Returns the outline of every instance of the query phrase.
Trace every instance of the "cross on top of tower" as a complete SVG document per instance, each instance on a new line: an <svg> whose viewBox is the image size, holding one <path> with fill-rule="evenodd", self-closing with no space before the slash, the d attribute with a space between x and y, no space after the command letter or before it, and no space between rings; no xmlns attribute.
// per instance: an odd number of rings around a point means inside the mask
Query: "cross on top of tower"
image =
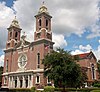
<svg viewBox="0 0 100 92"><path fill-rule="evenodd" d="M45 1L43 1L42 3L44 6Z"/></svg>

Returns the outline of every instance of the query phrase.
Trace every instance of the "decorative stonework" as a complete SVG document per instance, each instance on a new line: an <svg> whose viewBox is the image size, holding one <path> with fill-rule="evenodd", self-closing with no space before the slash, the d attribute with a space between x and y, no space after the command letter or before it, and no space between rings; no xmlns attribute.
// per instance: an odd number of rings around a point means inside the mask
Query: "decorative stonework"
<svg viewBox="0 0 100 92"><path fill-rule="evenodd" d="M23 68L21 69L25 68L25 67L27 63L27 56L25 54L21 54L18 59L18 64L19 68Z"/></svg>

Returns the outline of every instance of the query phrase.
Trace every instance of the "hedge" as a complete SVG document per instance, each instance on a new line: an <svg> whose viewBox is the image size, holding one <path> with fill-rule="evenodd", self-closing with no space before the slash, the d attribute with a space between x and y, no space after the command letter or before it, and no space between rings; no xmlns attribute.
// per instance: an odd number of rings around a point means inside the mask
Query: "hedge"
<svg viewBox="0 0 100 92"><path fill-rule="evenodd" d="M90 92L100 92L100 90L93 90Z"/></svg>
<svg viewBox="0 0 100 92"><path fill-rule="evenodd" d="M43 92L54 92L55 88L52 86L46 86L45 85L44 90Z"/></svg>
<svg viewBox="0 0 100 92"><path fill-rule="evenodd" d="M46 86L45 88L44 86L44 91L40 91L35 89L35 87L30 88L32 89L25 88L21 88L17 89L19 88L13 89L9 89L9 92L62 92L64 90L61 88L55 88L51 86ZM72 88L66 88L66 90L65 88L66 92L77 92L75 91L80 92L100 92L100 88L84 88L80 89ZM7 90L7 92L8 92L8 91Z"/></svg>
<svg viewBox="0 0 100 92"><path fill-rule="evenodd" d="M92 85L95 87L100 87L100 83L98 83L96 84Z"/></svg>
<svg viewBox="0 0 100 92"><path fill-rule="evenodd" d="M91 92L92 90L100 90L100 88L84 88L80 89L72 88L66 88L66 90L65 88L66 92L77 92L75 91L80 92ZM63 89L61 88L55 88L55 91L59 91L62 92ZM100 91L99 91L99 92L100 92Z"/></svg>
<svg viewBox="0 0 100 92"><path fill-rule="evenodd" d="M25 88L18 88L14 89L9 89L9 92L31 92L31 89Z"/></svg>

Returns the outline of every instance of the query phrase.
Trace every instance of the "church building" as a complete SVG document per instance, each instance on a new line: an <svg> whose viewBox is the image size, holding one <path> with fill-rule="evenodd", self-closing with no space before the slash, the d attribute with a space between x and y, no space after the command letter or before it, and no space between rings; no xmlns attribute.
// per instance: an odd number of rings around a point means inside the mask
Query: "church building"
<svg viewBox="0 0 100 92"><path fill-rule="evenodd" d="M35 86L37 88L42 88L42 87L47 85L51 83L48 79L49 78L44 78L43 74L44 68L42 62L42 60L46 54L51 52L53 50L53 46L54 42L52 42L52 37L51 24L51 20L52 16L49 13L47 9L44 4L40 7L40 8L37 15L35 16L36 20L36 30L34 33L34 42L31 42L31 43L25 40L26 36L24 35L21 36L21 30L22 30L16 18L16 16L9 27L8 29L7 27L8 33L8 38L6 44L6 49L4 50L5 54L4 62L4 66L2 82L2 87L13 88L30 88L33 86Z"/></svg>
<svg viewBox="0 0 100 92"><path fill-rule="evenodd" d="M15 18L7 29L8 31L8 38L6 44L6 49L4 50L5 54L4 63L4 68L2 76L2 87L11 88L30 88L34 86L38 89L42 89L43 87L49 85L47 84L52 85L50 80L49 79L44 77L43 73L44 71L44 67L42 63L42 61L45 55L53 50L53 46L54 42L52 42L52 35L51 24L51 20L52 16L49 13L45 5L43 4L39 9L38 13L39 14L35 15L36 21L36 30L34 33L34 41L30 43L31 42L26 41L26 36L24 33L21 37L21 28L18 21L17 20L15 16ZM94 80L98 80L97 62L97 60L93 53L91 52L89 53L79 54L79 61L77 61L78 64L85 69L86 73L87 73L88 79L86 83L87 86L91 85Z"/></svg>

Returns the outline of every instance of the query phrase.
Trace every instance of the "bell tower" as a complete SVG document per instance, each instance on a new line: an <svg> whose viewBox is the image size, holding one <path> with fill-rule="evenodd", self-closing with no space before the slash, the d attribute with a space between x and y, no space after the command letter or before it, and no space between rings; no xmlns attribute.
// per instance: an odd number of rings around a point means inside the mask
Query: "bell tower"
<svg viewBox="0 0 100 92"><path fill-rule="evenodd" d="M6 45L6 48L10 48L15 46L20 40L20 34L22 29L20 27L18 22L16 18L16 15L12 22L10 26L9 27L8 29L7 27L8 33L8 37Z"/></svg>
<svg viewBox="0 0 100 92"><path fill-rule="evenodd" d="M51 27L51 20L52 16L50 16L48 11L45 5L44 6L44 1L43 3L39 10L37 15L35 16L36 20L36 32L34 34L34 40L46 39L51 40L52 40L52 36Z"/></svg>

